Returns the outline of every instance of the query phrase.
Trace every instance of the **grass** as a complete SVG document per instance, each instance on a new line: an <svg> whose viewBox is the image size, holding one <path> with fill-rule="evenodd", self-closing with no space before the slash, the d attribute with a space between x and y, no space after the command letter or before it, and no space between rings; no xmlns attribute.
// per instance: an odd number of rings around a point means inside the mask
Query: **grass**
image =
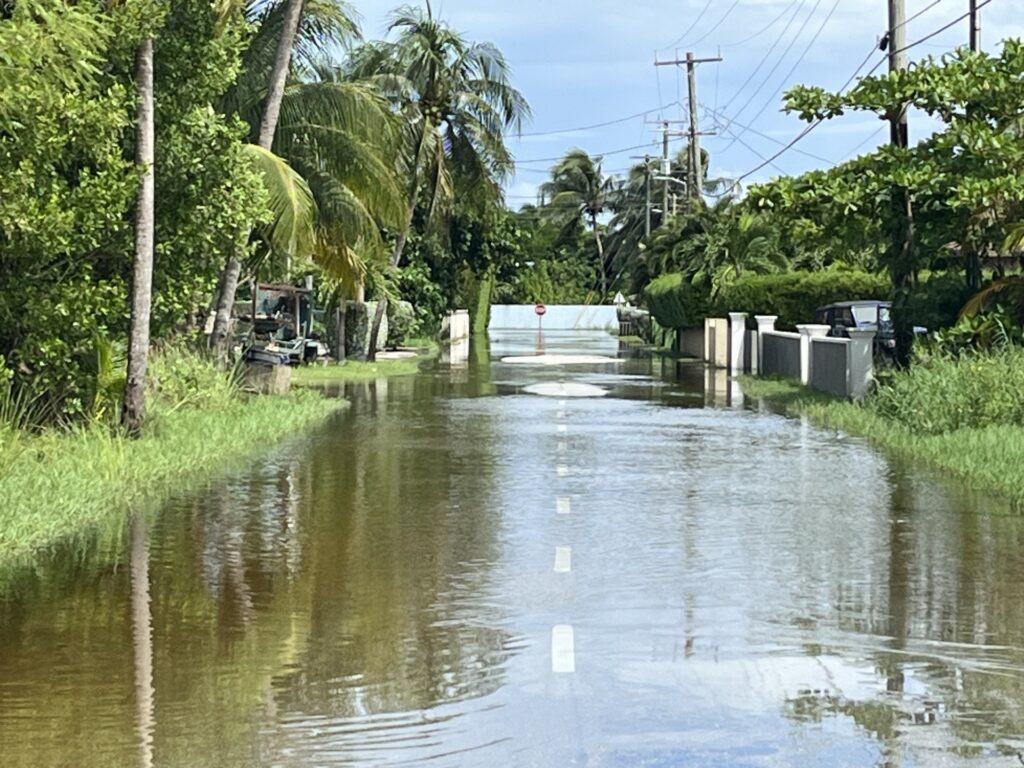
<svg viewBox="0 0 1024 768"><path fill-rule="evenodd" d="M411 375L419 373L422 357L394 360L383 360L372 363L356 361L348 361L341 365L330 364L325 366L306 366L295 368L292 373L292 382L298 386L303 386Z"/></svg>
<svg viewBox="0 0 1024 768"><path fill-rule="evenodd" d="M219 372L206 360L178 351L154 358L150 397L150 417L143 438L129 441L98 419L71 428L30 431L9 420L0 422L0 558L0 569L23 563L65 539L88 535L106 526L120 526L129 511L162 503L174 494L199 486L221 473L266 450L270 446L321 421L346 404L341 400L324 398L312 392L299 392L283 397L259 396L246 397L239 394L232 375Z"/></svg>
<svg viewBox="0 0 1024 768"><path fill-rule="evenodd" d="M992 424L974 427L964 427L933 434L884 417L873 408L870 399L863 406L816 392L790 381L744 377L741 388L748 397L763 399L790 415L804 415L818 425L864 437L873 445L895 456L920 462L959 478L974 489L1000 494L1019 505L1024 503L1024 427L1014 424Z"/></svg>

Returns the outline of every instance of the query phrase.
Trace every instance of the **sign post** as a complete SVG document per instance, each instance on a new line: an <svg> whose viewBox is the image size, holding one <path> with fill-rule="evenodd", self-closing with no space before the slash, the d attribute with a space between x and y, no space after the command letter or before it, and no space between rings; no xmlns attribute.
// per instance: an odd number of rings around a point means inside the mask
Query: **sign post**
<svg viewBox="0 0 1024 768"><path fill-rule="evenodd" d="M543 354L543 342L542 321L543 317L546 312L546 307L543 303L539 302L535 305L535 312L538 317L538 333L537 346L538 354Z"/></svg>

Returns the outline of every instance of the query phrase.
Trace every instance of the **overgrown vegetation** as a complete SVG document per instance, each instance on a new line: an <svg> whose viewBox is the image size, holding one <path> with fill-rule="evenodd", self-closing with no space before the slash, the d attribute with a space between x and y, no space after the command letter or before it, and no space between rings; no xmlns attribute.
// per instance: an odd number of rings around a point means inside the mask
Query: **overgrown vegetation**
<svg viewBox="0 0 1024 768"><path fill-rule="evenodd" d="M1002 494L1024 504L1024 401L1019 394L1024 390L1024 348L1012 347L989 352L973 352L956 357L938 348L921 355L912 368L883 375L876 389L862 404L843 401L809 390L794 382L748 378L742 384L749 397L763 398L790 414L803 414L819 425L863 436L877 446L905 458L924 463L961 478L976 489Z"/></svg>
<svg viewBox="0 0 1024 768"><path fill-rule="evenodd" d="M315 394L300 392L287 397L245 396L234 372L219 370L207 357L179 348L164 350L155 357L151 399L151 427L141 439L131 440L115 432L109 422L96 421L29 431L25 426L33 420L32 405L9 393L0 396L0 494L6 500L0 512L0 566L29 556L72 535L83 534L104 523L118 523L128 511L142 505L159 503L173 494L192 487L316 423L344 405L343 401L322 398Z"/></svg>

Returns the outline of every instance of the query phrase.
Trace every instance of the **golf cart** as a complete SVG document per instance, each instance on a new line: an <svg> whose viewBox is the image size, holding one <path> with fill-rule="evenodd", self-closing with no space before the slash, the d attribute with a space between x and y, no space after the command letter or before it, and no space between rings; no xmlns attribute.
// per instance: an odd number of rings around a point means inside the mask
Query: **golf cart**
<svg viewBox="0 0 1024 768"><path fill-rule="evenodd" d="M318 342L312 338L313 292L311 288L300 288L292 285L256 283L253 287L250 310L251 342L245 352L245 358L250 361L275 364L285 363L295 365L316 359L318 352Z"/></svg>
<svg viewBox="0 0 1024 768"><path fill-rule="evenodd" d="M829 336L849 339L849 329L869 330L875 330L874 352L875 362L879 365L892 363L895 358L895 331L892 319L892 305L890 301L868 300L859 300L834 303L818 308L815 313L815 323L830 326Z"/></svg>

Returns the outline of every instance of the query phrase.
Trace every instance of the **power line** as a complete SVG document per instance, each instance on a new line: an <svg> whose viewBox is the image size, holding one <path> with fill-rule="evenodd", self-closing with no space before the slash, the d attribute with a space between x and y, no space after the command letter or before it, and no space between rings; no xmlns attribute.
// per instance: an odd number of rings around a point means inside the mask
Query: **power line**
<svg viewBox="0 0 1024 768"><path fill-rule="evenodd" d="M728 125L715 121L719 129L724 131L728 131L729 127L734 124L743 129L781 146L785 145L784 141L756 129L749 125L745 125L735 120L729 120ZM834 165L834 161L816 154L797 149L796 152L813 159ZM715 117L722 119L728 119L728 116L721 112L702 104L702 106ZM730 135L734 135L730 130Z"/></svg>
<svg viewBox="0 0 1024 768"><path fill-rule="evenodd" d="M742 40L731 43L719 45L719 47L727 48L734 47L748 43L755 39L768 30L781 20L800 0L794 0L781 13L764 27L757 32Z"/></svg>
<svg viewBox="0 0 1024 768"><path fill-rule="evenodd" d="M669 45L659 50L667 50L678 46L696 27L704 17L714 1L715 0L708 0L707 3L691 24L679 38Z"/></svg>
<svg viewBox="0 0 1024 768"><path fill-rule="evenodd" d="M609 156L642 149L647 149L658 144L654 141L641 144L602 152L588 153L592 158ZM565 155L545 158L533 158L525 160L519 160L515 161L516 165L539 163L557 162L564 159ZM673 140L678 142L678 138Z"/></svg>
<svg viewBox="0 0 1024 768"><path fill-rule="evenodd" d="M650 109L624 117L593 124L571 128L517 134L514 138L520 138L550 136L602 128L630 121L638 118L645 117L651 113L663 111L669 107L674 106L674 102L659 107Z"/></svg>
<svg viewBox="0 0 1024 768"><path fill-rule="evenodd" d="M721 27L721 26L728 18L739 3L739 0L735 0L720 20L714 26L698 39L687 44L687 47L694 47L706 39Z"/></svg>
<svg viewBox="0 0 1024 768"><path fill-rule="evenodd" d="M794 46L821 4L822 0L816 0L815 4L810 13L804 20L800 27L779 58L769 71L758 87L752 92L750 96L744 103L735 113L737 116L742 114L745 110L768 83ZM727 109L731 101L723 107Z"/></svg>
<svg viewBox="0 0 1024 768"><path fill-rule="evenodd" d="M725 127L723 130L733 137L733 143L739 142L743 146L767 164L785 176L786 172L741 138L741 136L733 132L730 127Z"/></svg>
<svg viewBox="0 0 1024 768"><path fill-rule="evenodd" d="M756 121L772 103L806 57L828 24L840 4L841 0L836 0L820 26L797 60L782 80L780 84L767 100L761 108L751 119L752 123ZM741 136L746 129L740 131ZM726 147L726 151L730 148Z"/></svg>
<svg viewBox="0 0 1024 768"><path fill-rule="evenodd" d="M970 11L953 20L942 27L892 53L901 53L917 46L935 37L951 28L957 24L970 17L972 12ZM975 12L980 10L992 2L994 0L984 0L975 6Z"/></svg>
<svg viewBox="0 0 1024 768"><path fill-rule="evenodd" d="M766 63L775 49L782 41L791 26L798 16L800 11L805 4L805 0L799 0L798 7L789 21L763 57L753 69L745 81L734 93L732 97L723 105L723 109L727 109L736 99L750 83L758 73L763 65Z"/></svg>

